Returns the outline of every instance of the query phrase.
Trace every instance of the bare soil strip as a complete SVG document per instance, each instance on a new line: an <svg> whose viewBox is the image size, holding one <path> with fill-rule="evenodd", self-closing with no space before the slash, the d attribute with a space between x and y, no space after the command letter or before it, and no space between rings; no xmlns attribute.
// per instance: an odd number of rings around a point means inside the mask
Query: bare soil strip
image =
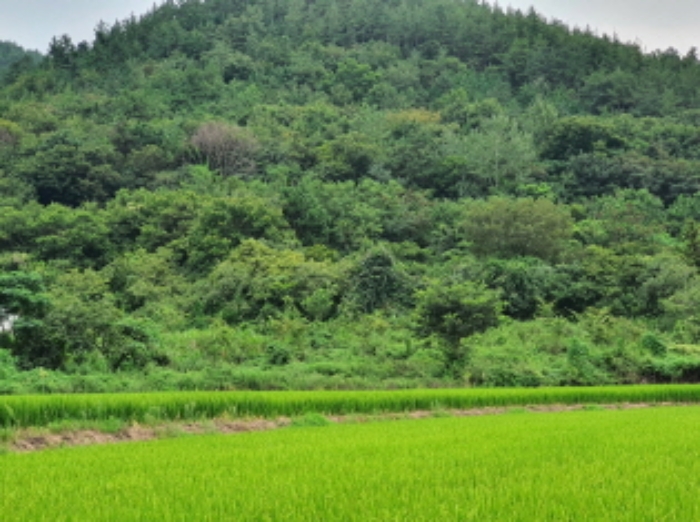
<svg viewBox="0 0 700 522"><path fill-rule="evenodd" d="M217 434L229 434L268 431L291 426L293 422L291 418L282 417L275 419L218 419L196 422L183 422L167 423L155 426L131 425L112 434L95 430L68 430L55 433L45 429L33 429L19 430L13 434L7 449L14 453L27 453L56 448L112 444L130 442L139 442L190 435ZM676 406L692 406L692 404L670 403L622 403L607 405L539 405L520 407L491 407L476 409L452 410L423 410L410 412L367 415L323 416L328 422L337 424L373 422L411 419L415 420L439 417L464 417L507 414L512 413L552 413L591 410L622 410Z"/></svg>

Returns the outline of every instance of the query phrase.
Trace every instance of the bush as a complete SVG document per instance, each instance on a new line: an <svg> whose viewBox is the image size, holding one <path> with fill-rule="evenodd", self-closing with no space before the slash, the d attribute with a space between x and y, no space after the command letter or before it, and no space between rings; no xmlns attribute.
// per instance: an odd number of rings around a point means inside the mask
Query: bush
<svg viewBox="0 0 700 522"><path fill-rule="evenodd" d="M17 375L18 371L16 358L15 359L9 350L0 349L0 382L2 381L9 380Z"/></svg>
<svg viewBox="0 0 700 522"><path fill-rule="evenodd" d="M650 361L663 360L652 356L642 343L643 325L624 319L599 314L582 317L577 323L561 318L539 318L527 323L512 322L462 341L462 349L470 353L466 370L466 377L470 383L485 386L544 386L622 384L644 382L652 372L646 370Z"/></svg>

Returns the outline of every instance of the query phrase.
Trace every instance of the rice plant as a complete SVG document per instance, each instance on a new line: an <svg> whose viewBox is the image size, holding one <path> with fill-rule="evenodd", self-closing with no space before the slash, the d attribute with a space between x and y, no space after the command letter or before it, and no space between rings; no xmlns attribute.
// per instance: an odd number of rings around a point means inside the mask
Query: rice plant
<svg viewBox="0 0 700 522"><path fill-rule="evenodd" d="M297 417L312 413L338 415L430 410L520 406L548 404L604 404L649 402L700 403L700 385L659 385L652 386L513 389L452 389L384 391L260 392L193 392L138 394L17 396L0 396L0 427L35 427L63 421L98 421L117 419L127 422L142 422L209 419L222 416L239 417Z"/></svg>
<svg viewBox="0 0 700 522"><path fill-rule="evenodd" d="M65 449L26 455L0 455L0 511L3 522L188 520L285 521L520 521L607 520L636 522L700 520L700 503L696 497L700 482L700 407L612 411L582 411L552 415L529 414L310 427L234 436L209 435L201 437L99 447Z"/></svg>

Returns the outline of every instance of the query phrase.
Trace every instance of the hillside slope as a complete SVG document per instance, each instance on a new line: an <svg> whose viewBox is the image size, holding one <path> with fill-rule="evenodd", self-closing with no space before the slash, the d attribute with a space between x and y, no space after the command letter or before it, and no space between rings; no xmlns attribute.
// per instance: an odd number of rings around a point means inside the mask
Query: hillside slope
<svg viewBox="0 0 700 522"><path fill-rule="evenodd" d="M206 1L167 2L141 17L97 27L94 42L75 43L65 36L53 39L46 60L16 67L0 91L0 324L13 324L0 340L0 391L201 388L397 387L423 385L548 385L697 380L700 375L700 147L700 64L695 54L642 53L638 47L545 21L536 13L505 12L476 2L449 0Z"/></svg>

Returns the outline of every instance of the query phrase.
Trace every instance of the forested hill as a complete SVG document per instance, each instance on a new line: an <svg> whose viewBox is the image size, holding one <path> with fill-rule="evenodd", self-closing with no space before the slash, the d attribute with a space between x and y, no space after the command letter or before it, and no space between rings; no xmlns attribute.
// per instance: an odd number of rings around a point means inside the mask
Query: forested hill
<svg viewBox="0 0 700 522"><path fill-rule="evenodd" d="M700 63L694 51L683 57L672 50L645 54L636 46L547 21L536 13L511 12L467 0L209 0L166 2L141 17L97 27L94 42L74 43L66 36L54 38L45 60L22 59L9 69L0 86L0 331L0 391L184 388L385 387L440 385L555 385L700 379Z"/></svg>

